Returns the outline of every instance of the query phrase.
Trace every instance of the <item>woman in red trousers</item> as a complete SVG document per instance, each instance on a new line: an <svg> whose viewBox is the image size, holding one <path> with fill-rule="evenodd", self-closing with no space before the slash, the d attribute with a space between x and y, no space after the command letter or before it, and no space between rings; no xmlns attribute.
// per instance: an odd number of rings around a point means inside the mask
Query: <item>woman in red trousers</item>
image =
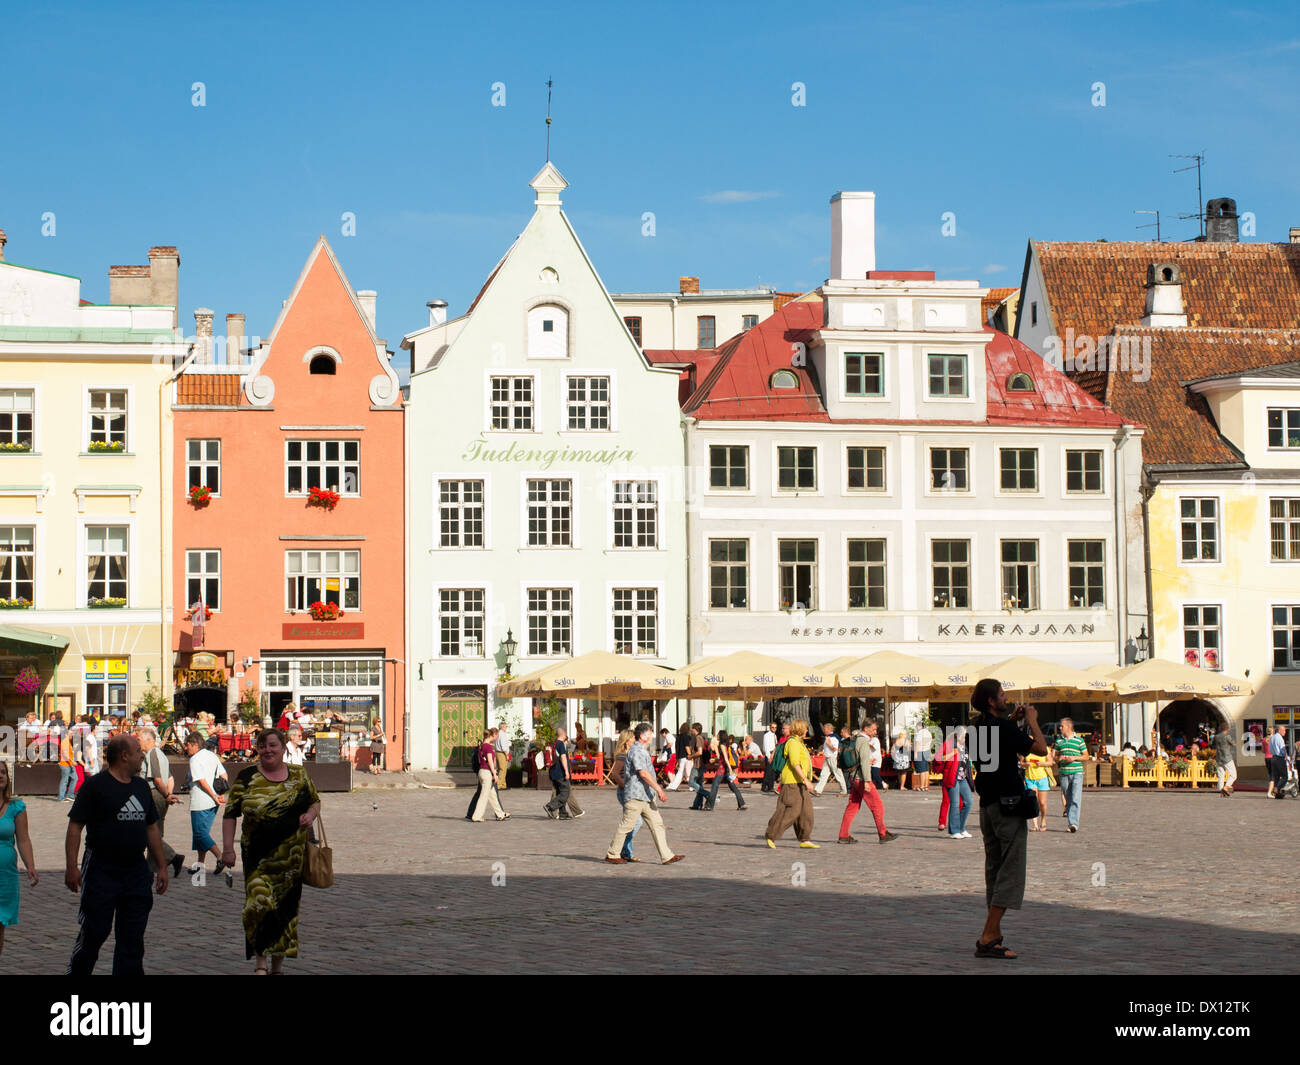
<svg viewBox="0 0 1300 1065"><path fill-rule="evenodd" d="M958 759L956 755L954 739L950 736L943 743L939 751L934 758L935 765L942 769L943 775L941 790L941 804L938 827L939 831L946 831L950 806L948 789L956 784L958 769Z"/></svg>

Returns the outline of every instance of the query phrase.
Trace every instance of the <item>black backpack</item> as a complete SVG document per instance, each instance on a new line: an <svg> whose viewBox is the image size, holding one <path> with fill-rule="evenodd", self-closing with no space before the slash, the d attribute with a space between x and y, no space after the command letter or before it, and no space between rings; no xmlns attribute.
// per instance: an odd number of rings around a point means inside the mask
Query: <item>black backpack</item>
<svg viewBox="0 0 1300 1065"><path fill-rule="evenodd" d="M838 765L841 770L848 771L856 771L860 764L856 749L855 743L851 740L847 742L842 741L838 755Z"/></svg>

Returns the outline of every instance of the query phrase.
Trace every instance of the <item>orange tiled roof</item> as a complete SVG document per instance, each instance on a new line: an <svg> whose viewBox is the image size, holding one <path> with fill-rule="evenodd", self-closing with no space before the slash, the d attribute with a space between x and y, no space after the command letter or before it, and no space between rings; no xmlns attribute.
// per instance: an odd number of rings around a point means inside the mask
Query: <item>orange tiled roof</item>
<svg viewBox="0 0 1300 1065"><path fill-rule="evenodd" d="M989 289L986 295L981 302L981 325L988 322L989 314L993 311L1009 296L1019 291L1018 287L1001 287Z"/></svg>
<svg viewBox="0 0 1300 1065"><path fill-rule="evenodd" d="M241 377L233 374L197 374L185 373L177 380L176 405L209 405L238 406L240 401L241 385Z"/></svg>

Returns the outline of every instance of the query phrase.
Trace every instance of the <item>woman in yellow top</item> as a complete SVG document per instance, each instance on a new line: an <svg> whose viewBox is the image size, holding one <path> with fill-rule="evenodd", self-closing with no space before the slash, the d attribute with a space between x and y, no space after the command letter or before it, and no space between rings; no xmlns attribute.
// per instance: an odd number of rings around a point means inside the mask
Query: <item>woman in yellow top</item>
<svg viewBox="0 0 1300 1065"><path fill-rule="evenodd" d="M807 734L809 722L797 719L791 724L789 737L784 744L785 765L780 774L780 789L776 808L765 830L765 839L768 847L775 849L775 842L793 823L801 848L820 848L810 838L813 827L813 807L811 793L811 758L803 739Z"/></svg>
<svg viewBox="0 0 1300 1065"><path fill-rule="evenodd" d="M1030 826L1031 830L1046 831L1047 795L1053 784L1051 777L1049 756L1030 755L1023 756L1022 761L1025 771L1025 782L1028 789L1036 791L1039 808L1039 816Z"/></svg>

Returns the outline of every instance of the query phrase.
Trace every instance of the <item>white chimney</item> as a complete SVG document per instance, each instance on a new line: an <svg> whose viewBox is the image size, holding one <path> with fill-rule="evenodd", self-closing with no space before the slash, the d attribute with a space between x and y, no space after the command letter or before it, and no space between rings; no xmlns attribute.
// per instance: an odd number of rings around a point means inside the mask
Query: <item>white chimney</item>
<svg viewBox="0 0 1300 1065"><path fill-rule="evenodd" d="M831 199L831 279L862 280L876 265L875 250L874 191L839 191Z"/></svg>
<svg viewBox="0 0 1300 1065"><path fill-rule="evenodd" d="M196 353L195 363L199 365L210 365L214 362L213 353L213 331L214 311L207 308L196 308L194 312L195 322L195 346Z"/></svg>
<svg viewBox="0 0 1300 1065"><path fill-rule="evenodd" d="M1300 228L1293 227L1289 229L1289 243L1294 244L1300 244ZM0 238L3 238L3 232L0 230Z"/></svg>
<svg viewBox="0 0 1300 1065"><path fill-rule="evenodd" d="M1144 327L1164 328L1173 327L1185 327L1187 323L1182 294L1181 268L1174 262L1149 264L1146 287L1145 312L1140 324Z"/></svg>
<svg viewBox="0 0 1300 1065"><path fill-rule="evenodd" d="M377 292L373 290L358 290L356 295L359 302L372 330L376 330L376 314Z"/></svg>
<svg viewBox="0 0 1300 1065"><path fill-rule="evenodd" d="M444 324L446 320L448 303L444 300L440 299L436 299L426 302L429 314L429 326L432 327Z"/></svg>

